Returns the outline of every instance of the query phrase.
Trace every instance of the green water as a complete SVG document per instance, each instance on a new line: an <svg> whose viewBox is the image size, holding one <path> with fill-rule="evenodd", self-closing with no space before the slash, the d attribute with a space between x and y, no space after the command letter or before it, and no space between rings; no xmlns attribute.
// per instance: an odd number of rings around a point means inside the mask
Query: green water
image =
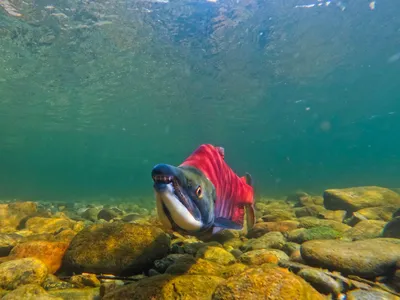
<svg viewBox="0 0 400 300"><path fill-rule="evenodd" d="M157 163L180 164L200 143L211 143L225 147L226 159L235 171L241 174L247 171L253 175L258 195L282 196L299 189L320 194L324 189L363 185L400 186L400 8L395 1L378 1L373 11L364 0L349 1L344 12L335 3L311 8L294 8L307 1L176 1L165 3L145 1L9 1L21 17L12 16L1 9L0 18L0 198L8 198L73 200L78 198L152 196L151 167Z"/></svg>

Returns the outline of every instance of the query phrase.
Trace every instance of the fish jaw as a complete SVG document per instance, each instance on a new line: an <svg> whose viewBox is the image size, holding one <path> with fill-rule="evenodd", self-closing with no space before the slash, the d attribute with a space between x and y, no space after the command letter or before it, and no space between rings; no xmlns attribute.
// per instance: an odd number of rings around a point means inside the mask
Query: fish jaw
<svg viewBox="0 0 400 300"><path fill-rule="evenodd" d="M199 231L203 226L202 221L196 220L186 207L182 203L176 195L175 195L172 184L168 184L164 190L160 192L156 192L156 196L157 208L158 216L163 225L167 228L171 229L172 227L171 221L169 219L163 206L165 206L173 222L180 228L187 231Z"/></svg>
<svg viewBox="0 0 400 300"><path fill-rule="evenodd" d="M203 230L209 227L209 215L204 213L204 204L194 199L190 184L188 184L190 176L193 176L192 172L185 169L165 164L157 164L152 171L152 176L154 183L154 187L158 216L163 225L167 228L177 230L182 230L192 234Z"/></svg>

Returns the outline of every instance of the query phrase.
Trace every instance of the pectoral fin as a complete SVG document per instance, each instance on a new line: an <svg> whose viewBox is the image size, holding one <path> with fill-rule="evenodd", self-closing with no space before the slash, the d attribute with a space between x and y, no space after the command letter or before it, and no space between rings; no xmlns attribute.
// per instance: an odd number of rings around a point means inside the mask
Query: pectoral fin
<svg viewBox="0 0 400 300"><path fill-rule="evenodd" d="M241 225L230 220L225 218L219 217L214 220L214 226L223 228L227 229L231 229L238 230L242 229L242 225Z"/></svg>
<svg viewBox="0 0 400 300"><path fill-rule="evenodd" d="M254 205L250 204L252 205L245 205L246 219L246 223L247 231L251 229L254 225L256 223L256 219Z"/></svg>

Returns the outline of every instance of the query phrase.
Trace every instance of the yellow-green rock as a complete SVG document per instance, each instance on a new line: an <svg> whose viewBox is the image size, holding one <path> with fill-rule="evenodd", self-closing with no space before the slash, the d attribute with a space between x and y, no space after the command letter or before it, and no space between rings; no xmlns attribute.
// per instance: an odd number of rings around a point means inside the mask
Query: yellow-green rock
<svg viewBox="0 0 400 300"><path fill-rule="evenodd" d="M220 276L222 269L223 271L223 266L218 264L214 262L199 258L193 261L189 261L185 259L182 261L178 261L174 264L168 267L166 271L167 274L184 275L182 274L193 275L209 275Z"/></svg>
<svg viewBox="0 0 400 300"><path fill-rule="evenodd" d="M63 230L68 229L73 229L76 222L71 220L72 219L64 218L48 218L38 217L34 217L29 219L26 221L26 228L34 233L57 233Z"/></svg>
<svg viewBox="0 0 400 300"><path fill-rule="evenodd" d="M375 220L390 221L392 218L393 213L399 208L396 206L383 206L381 207L370 207L359 210L357 212L369 220Z"/></svg>
<svg viewBox="0 0 400 300"><path fill-rule="evenodd" d="M201 258L217 263L221 265L227 265L235 263L236 261L235 257L230 253L224 249L219 247L216 247L211 246L207 247L204 247L199 250L196 255L196 258Z"/></svg>
<svg viewBox="0 0 400 300"><path fill-rule="evenodd" d="M36 284L41 285L45 279L48 273L48 269L46 265L41 261L35 258L22 258L24 259L19 259L5 262L0 264L0 288L11 290L16 288L21 285L30 284Z"/></svg>
<svg viewBox="0 0 400 300"><path fill-rule="evenodd" d="M389 189L376 186L367 186L365 187L357 187L342 189L330 189L325 191L323 196L324 198L324 204L327 209L334 210L346 210L349 215L354 212L368 207L391 206L395 206L400 207L400 195Z"/></svg>
<svg viewBox="0 0 400 300"><path fill-rule="evenodd" d="M16 202L14 203L4 204L0 204L0 233L14 233L21 224L23 224L26 219L30 216L35 214L37 210L36 203L30 202Z"/></svg>
<svg viewBox="0 0 400 300"><path fill-rule="evenodd" d="M23 299L24 300L63 300L63 298L55 296L49 294L40 286L36 284L26 284L28 285L23 285L5 295L2 299L3 300L19 300Z"/></svg>
<svg viewBox="0 0 400 300"><path fill-rule="evenodd" d="M252 238L258 238L269 232L273 232L274 231L283 233L289 231L296 229L299 225L299 222L292 220L285 220L287 221L271 222L264 222L256 223L252 229L251 229L247 235L247 237Z"/></svg>
<svg viewBox="0 0 400 300"><path fill-rule="evenodd" d="M270 263L277 264L279 261L284 260L289 260L289 258L286 253L280 250L272 249L261 249L259 250L255 250L247 252L241 255L239 259L242 263L249 265L261 265L266 263Z"/></svg>
<svg viewBox="0 0 400 300"><path fill-rule="evenodd" d="M354 240L358 240L376 238L382 236L382 232L384 227L387 223L383 221L373 220L363 220L358 223L352 228L345 232L343 236L343 239Z"/></svg>
<svg viewBox="0 0 400 300"><path fill-rule="evenodd" d="M118 300L122 299L139 300L169 300L173 299L190 300L194 299L199 300L209 300L217 286L225 281L224 279L216 276L192 275L173 276L171 275L157 275L159 276L150 277L114 290L104 296L102 300Z"/></svg>
<svg viewBox="0 0 400 300"><path fill-rule="evenodd" d="M257 300L273 299L280 300L292 300L296 299L309 300L321 300L325 299L322 295L317 292L314 288L301 278L284 269L276 267L262 267L250 269L238 275L228 279L217 287L211 299L215 300L246 299Z"/></svg>
<svg viewBox="0 0 400 300"><path fill-rule="evenodd" d="M299 227L307 228L320 227L329 227L339 232L344 232L350 229L352 227L351 226L332 220L320 219L313 217L302 217L298 219L298 220L300 224Z"/></svg>
<svg viewBox="0 0 400 300"><path fill-rule="evenodd" d="M128 275L131 274L138 274L152 267L154 261L168 255L170 244L170 238L165 232L156 227L146 226L128 223L105 223L103 224L97 224L87 227L78 233L73 239L64 257L63 264L64 269L70 272L108 273Z"/></svg>
<svg viewBox="0 0 400 300"><path fill-rule="evenodd" d="M100 289L101 288L97 287L95 288L73 289L52 290L48 292L49 294L54 296L59 297L64 300L95 300L100 299Z"/></svg>

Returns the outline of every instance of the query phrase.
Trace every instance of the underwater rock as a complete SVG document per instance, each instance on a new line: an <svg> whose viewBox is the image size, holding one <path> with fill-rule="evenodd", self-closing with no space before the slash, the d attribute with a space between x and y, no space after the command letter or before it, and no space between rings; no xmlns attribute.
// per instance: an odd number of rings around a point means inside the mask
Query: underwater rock
<svg viewBox="0 0 400 300"><path fill-rule="evenodd" d="M122 221L125 222L133 222L143 218L144 217L136 213L131 213L129 214L128 214L122 217Z"/></svg>
<svg viewBox="0 0 400 300"><path fill-rule="evenodd" d="M299 222L292 220L286 220L288 221L270 222L266 222L256 223L252 229L251 229L247 235L248 238L256 238L260 237L269 232L277 231L282 233L296 229L299 225Z"/></svg>
<svg viewBox="0 0 400 300"><path fill-rule="evenodd" d="M0 257L1 257L9 255L11 249L23 238L17 234L4 234L0 233Z"/></svg>
<svg viewBox="0 0 400 300"><path fill-rule="evenodd" d="M98 287L94 288L90 288L78 289L74 288L72 289L52 290L48 292L49 294L60 298L66 300L91 300L100 299L100 289L101 288Z"/></svg>
<svg viewBox="0 0 400 300"><path fill-rule="evenodd" d="M77 234L72 241L64 257L63 264L63 269L70 272L110 273L113 274L139 274L151 267L154 261L167 255L170 247L170 237L159 228L126 223L106 223L104 224L95 224L84 229Z"/></svg>
<svg viewBox="0 0 400 300"><path fill-rule="evenodd" d="M292 195L288 196L287 200L295 203L295 207L301 207L317 205L319 206L323 206L324 202L323 197L319 196L313 196L306 193L300 193L302 192Z"/></svg>
<svg viewBox="0 0 400 300"><path fill-rule="evenodd" d="M224 229L211 236L207 241L213 241L223 244L232 240L234 240L240 238L241 232L237 230Z"/></svg>
<svg viewBox="0 0 400 300"><path fill-rule="evenodd" d="M318 227L329 227L339 232L344 232L352 228L348 225L332 220L319 219L314 217L302 217L298 219L298 220L300 224L299 227L307 228Z"/></svg>
<svg viewBox="0 0 400 300"><path fill-rule="evenodd" d="M282 249L284 245L286 242L286 240L282 234L283 233L277 232L269 232L260 237L256 239L251 239L245 242L241 248L242 251L247 251L261 249L267 249L271 248L276 249Z"/></svg>
<svg viewBox="0 0 400 300"><path fill-rule="evenodd" d="M346 211L344 210L333 210L335 211L329 210L324 210L326 211L321 211L317 216L317 217L322 219L333 220L339 222L343 222L346 216Z"/></svg>
<svg viewBox="0 0 400 300"><path fill-rule="evenodd" d="M167 268L175 263L180 260L183 261L187 260L192 262L194 263L195 262L193 256L188 254L169 254L169 255L161 259L157 260L154 261L154 268L160 273L164 273L167 269Z"/></svg>
<svg viewBox="0 0 400 300"><path fill-rule="evenodd" d="M246 299L275 299L290 300L294 299L313 300L321 300L325 298L320 294L310 285L300 277L287 271L287 270L278 267L264 266L247 270L240 274L230 278L218 285L212 297L213 300Z"/></svg>
<svg viewBox="0 0 400 300"><path fill-rule="evenodd" d="M373 288L371 289L366 290L362 289L359 289L353 290L347 293L347 300L399 300L399 297L379 289L375 289Z"/></svg>
<svg viewBox="0 0 400 300"><path fill-rule="evenodd" d="M247 252L243 254L239 257L240 262L241 262L247 265L261 265L265 263L269 263L276 264L280 261L285 260L289 260L289 259L288 255L284 252L280 250L274 249L261 249L257 250L254 250Z"/></svg>
<svg viewBox="0 0 400 300"><path fill-rule="evenodd" d="M398 209L393 213L392 218L400 217L400 208Z"/></svg>
<svg viewBox="0 0 400 300"><path fill-rule="evenodd" d="M301 277L309 283L319 292L325 294L332 294L336 296L340 294L343 290L343 286L338 282L331 277L326 274L322 271L312 268L303 268L296 274Z"/></svg>
<svg viewBox="0 0 400 300"><path fill-rule="evenodd" d="M27 300L63 300L63 298L55 296L49 294L40 286L36 284L27 284L19 287L5 295L2 299L3 300L18 300L22 299Z"/></svg>
<svg viewBox="0 0 400 300"><path fill-rule="evenodd" d="M42 285L43 288L48 291L51 290L60 289L64 289L75 288L75 286L71 283L64 281L61 280L56 276L52 274L48 274Z"/></svg>
<svg viewBox="0 0 400 300"><path fill-rule="evenodd" d="M288 211L288 209L270 209L266 210L266 214L263 214L261 217L264 222L277 222L281 221L292 220L296 217L294 212L291 207Z"/></svg>
<svg viewBox="0 0 400 300"><path fill-rule="evenodd" d="M36 217L32 217L26 221L26 229L35 233L40 233L38 234L47 233L58 233L64 230L69 229L74 229L76 222L71 220L67 218L52 218Z"/></svg>
<svg viewBox="0 0 400 300"><path fill-rule="evenodd" d="M318 226L320 227L313 227L308 229L304 228L302 228L291 231L287 234L287 238L289 241L301 244L307 241L314 240L320 240L335 239L340 237L341 233L330 227L322 226Z"/></svg>
<svg viewBox="0 0 400 300"><path fill-rule="evenodd" d="M15 203L4 204L0 204L0 233L13 233L18 230L19 226L24 223L26 219L37 212L37 207L36 203L32 202L13 202Z"/></svg>
<svg viewBox="0 0 400 300"><path fill-rule="evenodd" d="M285 252L286 254L290 256L294 252L300 250L300 244L292 242L287 242L283 247L281 250Z"/></svg>
<svg viewBox="0 0 400 300"><path fill-rule="evenodd" d="M307 206L296 208L294 210L297 218L309 216L318 216L318 214L325 211L325 210L324 206L320 205L311 205Z"/></svg>
<svg viewBox="0 0 400 300"><path fill-rule="evenodd" d="M109 221L122 215L116 211L112 209L106 208L102 208L104 209L100 210L97 216L97 217L99 220L102 219L108 221Z"/></svg>
<svg viewBox="0 0 400 300"><path fill-rule="evenodd" d="M352 228L347 231L343 234L343 238L355 241L355 240L359 240L376 238L382 236L382 232L386 222L382 221L374 220L363 220L358 223Z"/></svg>
<svg viewBox="0 0 400 300"><path fill-rule="evenodd" d="M169 274L180 275L186 274L187 275L205 275L220 276L223 266L218 264L214 262L199 258L200 259L191 258L193 259L180 259L174 264L168 267L165 273Z"/></svg>
<svg viewBox="0 0 400 300"><path fill-rule="evenodd" d="M193 242L185 243L183 246L183 250L185 253L195 255L201 248L209 246L221 247L222 249L222 245L220 243L213 241L211 242L206 243L200 242Z"/></svg>
<svg viewBox="0 0 400 300"><path fill-rule="evenodd" d="M400 268L398 268L396 271L394 276L393 277L392 283L399 291L400 289ZM399 267L400 266L400 260L398 263Z"/></svg>
<svg viewBox="0 0 400 300"><path fill-rule="evenodd" d="M361 221L368 220L365 216L362 215L357 212L353 212L350 218L344 220L344 223L350 226L354 226Z"/></svg>
<svg viewBox="0 0 400 300"><path fill-rule="evenodd" d="M76 275L72 276L69 280L69 282L79 288L90 287L100 287L101 283L100 282L97 278L95 274L84 274L80 275Z"/></svg>
<svg viewBox="0 0 400 300"><path fill-rule="evenodd" d="M100 289L100 296L101 298L105 296L104 295L113 291L123 286L124 286L124 282L121 280L110 280L112 281L108 281L101 284Z"/></svg>
<svg viewBox="0 0 400 300"><path fill-rule="evenodd" d="M102 300L113 300L128 299L137 300L160 299L194 299L203 300L210 299L215 289L220 283L224 282L224 279L216 276L194 275L170 276L172 275L159 275L144 279L138 282L130 284L114 290L104 296Z"/></svg>
<svg viewBox="0 0 400 300"><path fill-rule="evenodd" d="M400 239L400 217L396 217L388 223L386 225L383 230L382 236L387 237L396 238Z"/></svg>
<svg viewBox="0 0 400 300"><path fill-rule="evenodd" d="M196 254L196 258L201 258L217 263L221 265L227 265L232 264L236 262L236 258L230 253L224 249L219 247L208 246L200 249Z"/></svg>
<svg viewBox="0 0 400 300"><path fill-rule="evenodd" d="M12 250L8 258L10 260L22 258L34 257L40 260L48 267L49 273L53 274L60 268L64 254L69 245L68 243L60 242L36 241L31 241L18 244Z"/></svg>
<svg viewBox="0 0 400 300"><path fill-rule="evenodd" d="M35 258L22 258L24 259L19 259L5 262L0 264L0 288L11 290L16 288L21 285L28 284L37 284L41 285L45 279L48 273L47 267L44 263L39 260Z"/></svg>
<svg viewBox="0 0 400 300"><path fill-rule="evenodd" d="M303 243L301 247L301 255L308 264L339 271L345 274L356 275L363 277L375 277L385 274L394 268L396 261L400 259L400 240L388 238L375 238L377 239L364 240L351 242L338 240L316 240Z"/></svg>
<svg viewBox="0 0 400 300"><path fill-rule="evenodd" d="M357 212L369 220L375 220L390 221L392 218L393 213L396 211L397 207L395 206L384 206L380 207L370 207L359 210Z"/></svg>
<svg viewBox="0 0 400 300"><path fill-rule="evenodd" d="M229 278L233 276L235 276L241 273L249 268L250 267L246 265L241 263L237 263L223 267L219 275L221 277L225 278Z"/></svg>
<svg viewBox="0 0 400 300"><path fill-rule="evenodd" d="M96 222L98 219L98 215L100 211L100 209L98 208L92 207L94 208L89 208L84 211L81 215L81 217L88 220L92 222Z"/></svg>
<svg viewBox="0 0 400 300"><path fill-rule="evenodd" d="M400 195L389 189L376 186L367 186L365 187L358 187L343 189L330 189L325 191L323 196L324 198L324 205L327 209L334 210L346 210L349 215L354 212L368 207L391 206L400 206Z"/></svg>

